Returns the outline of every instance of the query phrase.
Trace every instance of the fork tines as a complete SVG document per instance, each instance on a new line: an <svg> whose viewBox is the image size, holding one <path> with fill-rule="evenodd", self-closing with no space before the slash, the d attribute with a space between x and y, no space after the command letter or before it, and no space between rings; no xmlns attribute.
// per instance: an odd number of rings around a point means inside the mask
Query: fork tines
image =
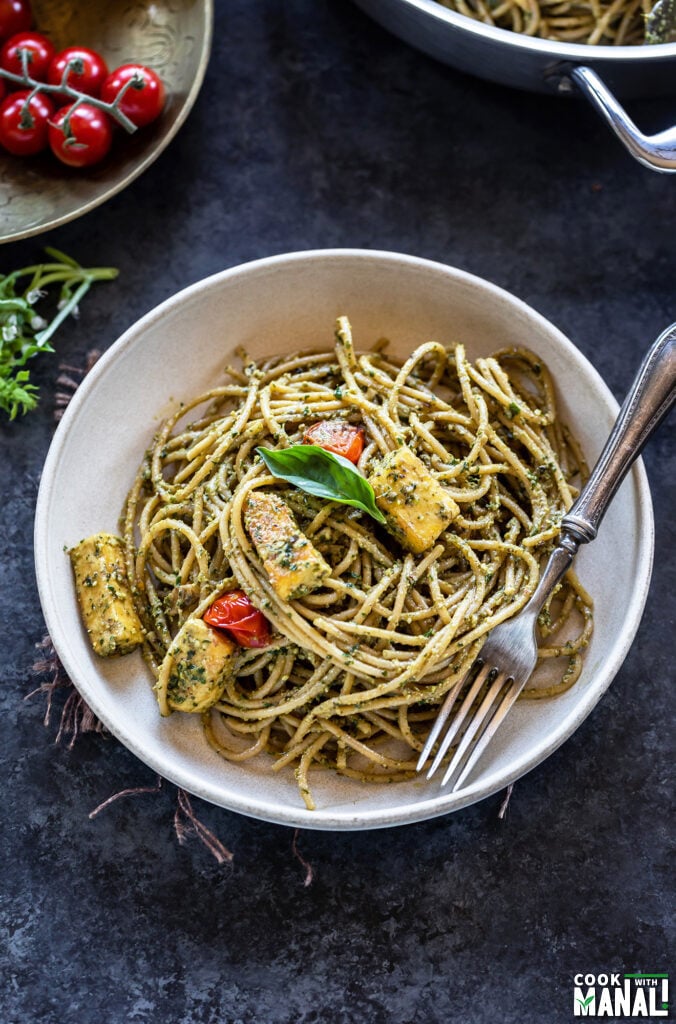
<svg viewBox="0 0 676 1024"><path fill-rule="evenodd" d="M458 789L476 763L519 694L522 685L487 662L483 664L479 658L469 671L449 692L436 720L418 761L417 770L421 771L427 762L442 731L457 704L457 709L445 734L441 739L433 761L427 773L428 780L437 772L454 740L457 745L441 783L443 787L453 780L452 790Z"/></svg>

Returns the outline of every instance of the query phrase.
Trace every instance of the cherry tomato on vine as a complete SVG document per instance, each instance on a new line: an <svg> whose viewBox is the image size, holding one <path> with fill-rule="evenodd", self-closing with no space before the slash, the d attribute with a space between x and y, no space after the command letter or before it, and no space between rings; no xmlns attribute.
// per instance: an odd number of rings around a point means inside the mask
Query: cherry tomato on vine
<svg viewBox="0 0 676 1024"><path fill-rule="evenodd" d="M37 154L48 146L49 122L54 110L53 104L46 96L39 94L32 97L26 109L26 101L30 95L30 90L21 90L9 94L0 105L0 143L8 152L18 156L25 156Z"/></svg>
<svg viewBox="0 0 676 1024"><path fill-rule="evenodd" d="M78 106L74 104L60 108L50 123L49 132L49 144L55 156L65 164L72 167L87 167L99 162L106 156L111 146L113 137L110 120L105 113L86 103ZM65 120L70 113L69 122Z"/></svg>
<svg viewBox="0 0 676 1024"><path fill-rule="evenodd" d="M106 62L97 52L85 47L73 46L65 49L54 56L49 65L47 80L52 85L60 85L70 63L71 67L67 74L66 83L73 88L90 96L99 97L102 85L109 73Z"/></svg>
<svg viewBox="0 0 676 1024"><path fill-rule="evenodd" d="M40 33L27 31L17 33L7 40L0 51L0 66L5 70L21 76L23 71L22 51L28 51L28 73L35 81L46 81L49 66L55 52L54 46L49 39Z"/></svg>
<svg viewBox="0 0 676 1024"><path fill-rule="evenodd" d="M115 69L104 81L101 91L101 99L107 103L112 103L122 88L126 88L118 107L138 128L147 125L159 116L164 106L165 94L164 84L159 76L151 69L139 64L128 64ZM136 84L128 85L131 81Z"/></svg>
<svg viewBox="0 0 676 1024"><path fill-rule="evenodd" d="M17 33L30 30L33 20L31 6L28 0L0 0L0 39L5 40Z"/></svg>
<svg viewBox="0 0 676 1024"><path fill-rule="evenodd" d="M270 641L269 623L262 613L252 603L243 590L236 590L227 593L213 603L204 615L204 621L213 627L226 630L239 645L248 648L266 647Z"/></svg>

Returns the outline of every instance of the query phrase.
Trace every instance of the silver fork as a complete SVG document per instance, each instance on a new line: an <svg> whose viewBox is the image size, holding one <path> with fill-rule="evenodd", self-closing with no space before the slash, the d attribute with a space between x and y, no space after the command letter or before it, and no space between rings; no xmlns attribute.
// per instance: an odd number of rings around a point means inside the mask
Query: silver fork
<svg viewBox="0 0 676 1024"><path fill-rule="evenodd" d="M631 465L676 399L676 324L672 324L656 340L645 357L598 461L575 503L562 520L560 538L541 575L537 588L520 613L492 630L470 670L448 694L418 761L417 770L423 770L457 701L459 706L442 739L426 777L431 778L440 766L451 744L456 741L458 746L449 762L441 786L453 781L452 790L458 789L470 773L508 713L535 667L537 659L536 621L547 599L573 561L580 545L594 539L607 508Z"/></svg>

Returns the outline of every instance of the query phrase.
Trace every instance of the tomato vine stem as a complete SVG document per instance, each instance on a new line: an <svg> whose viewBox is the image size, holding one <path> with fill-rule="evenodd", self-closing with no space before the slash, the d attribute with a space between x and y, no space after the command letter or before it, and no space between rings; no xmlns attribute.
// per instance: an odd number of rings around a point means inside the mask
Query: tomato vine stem
<svg viewBox="0 0 676 1024"><path fill-rule="evenodd" d="M73 100L73 107L61 126L68 137L70 130L70 116L77 107L85 103L109 115L131 134L137 131L137 127L129 117L121 110L119 105L129 88L143 89L145 84L140 76L136 75L122 86L112 103L107 103L72 87L68 82L68 77L71 71L78 71L79 64L77 57L67 62L60 84L55 85L38 81L32 78L29 72L30 50L21 48L16 51L21 56L22 71L20 75L0 67L0 77L19 85L30 91L22 107L22 126L28 128L33 127L33 119L30 110L30 102L38 94L55 94L64 95Z"/></svg>

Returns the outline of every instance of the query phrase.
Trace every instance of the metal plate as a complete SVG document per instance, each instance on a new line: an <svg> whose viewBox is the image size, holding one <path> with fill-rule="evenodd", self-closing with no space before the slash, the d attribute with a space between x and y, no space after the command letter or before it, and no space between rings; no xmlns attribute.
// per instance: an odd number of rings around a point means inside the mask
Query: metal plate
<svg viewBox="0 0 676 1024"><path fill-rule="evenodd" d="M36 27L51 39L57 50L76 43L99 51L112 69L124 63L137 62L150 66L162 77L168 93L165 108L158 121L130 136L117 139L109 156L98 166L80 171L63 166L49 152L29 159L0 155L0 242L8 242L43 232L83 215L125 188L153 162L175 136L190 111L200 89L208 61L212 36L213 0L111 0L104 4L68 2L64 0L33 0Z"/></svg>

